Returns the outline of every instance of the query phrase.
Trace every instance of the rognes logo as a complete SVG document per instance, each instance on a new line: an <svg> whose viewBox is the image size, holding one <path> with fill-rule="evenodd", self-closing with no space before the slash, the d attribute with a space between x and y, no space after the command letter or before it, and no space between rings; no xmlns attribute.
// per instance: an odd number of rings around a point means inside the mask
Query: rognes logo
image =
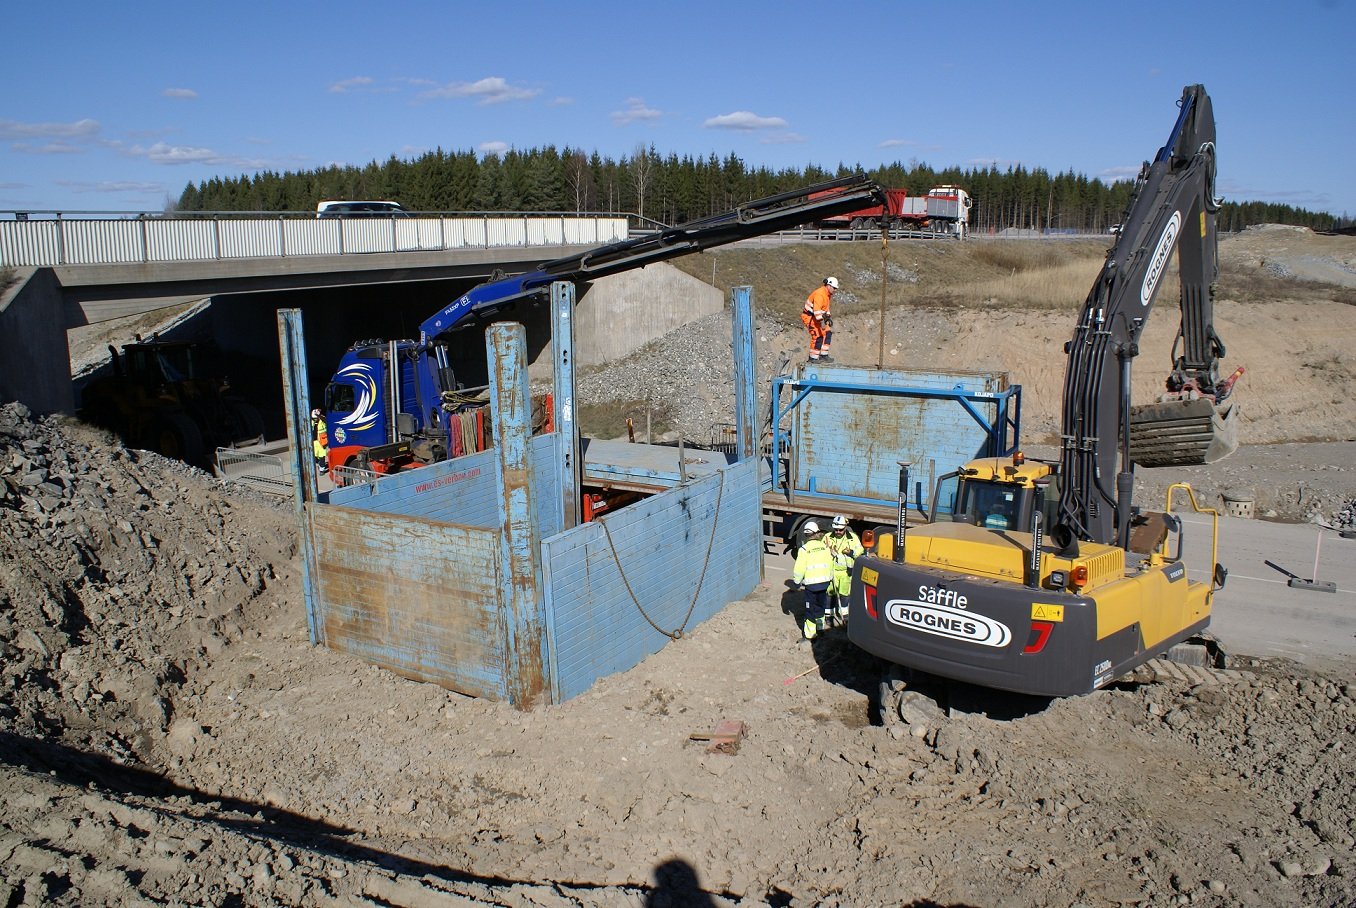
<svg viewBox="0 0 1356 908"><path fill-rule="evenodd" d="M993 619L965 610L928 602L897 599L888 601L885 608L886 617L891 623L907 628L936 636L998 648L1005 646L1012 640L1012 633L1007 626Z"/></svg>
<svg viewBox="0 0 1356 908"><path fill-rule="evenodd" d="M1181 228L1182 218L1180 212L1174 211L1165 227L1151 259L1141 287L1140 298L1142 307L1148 307L1153 298L1156 287L1166 268L1178 234Z"/></svg>

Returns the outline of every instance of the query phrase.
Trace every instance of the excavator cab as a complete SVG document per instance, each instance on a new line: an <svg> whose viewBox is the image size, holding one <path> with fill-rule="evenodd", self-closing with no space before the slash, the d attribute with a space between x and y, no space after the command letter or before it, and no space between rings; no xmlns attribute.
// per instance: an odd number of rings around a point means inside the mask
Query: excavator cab
<svg viewBox="0 0 1356 908"><path fill-rule="evenodd" d="M1055 464L1029 459L1019 452L1010 457L984 458L969 462L959 470L939 477L933 496L934 506L930 514L930 522L947 521L997 530L1029 530L1034 510L1040 510L1047 526L1053 519L1058 501L1057 485L1053 484Z"/></svg>

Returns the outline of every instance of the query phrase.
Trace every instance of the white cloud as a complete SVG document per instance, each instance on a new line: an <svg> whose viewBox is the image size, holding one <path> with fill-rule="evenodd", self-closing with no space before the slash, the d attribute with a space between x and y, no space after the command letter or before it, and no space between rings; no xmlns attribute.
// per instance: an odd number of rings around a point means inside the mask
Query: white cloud
<svg viewBox="0 0 1356 908"><path fill-rule="evenodd" d="M703 128L725 129L741 131L753 131L765 129L780 129L785 128L789 125L787 121L780 117L768 117L760 116L748 111L738 111L710 118L703 123Z"/></svg>
<svg viewBox="0 0 1356 908"><path fill-rule="evenodd" d="M878 148L909 147L920 144L914 140L904 139L887 139L879 143Z"/></svg>
<svg viewBox="0 0 1356 908"><path fill-rule="evenodd" d="M332 93L341 93L368 88L374 81L371 77L363 76L358 76L332 83L327 90Z"/></svg>
<svg viewBox="0 0 1356 908"><path fill-rule="evenodd" d="M553 105L562 106L567 105L571 105L575 103L575 99L568 96L559 96L549 101Z"/></svg>
<svg viewBox="0 0 1356 908"><path fill-rule="evenodd" d="M1115 182L1135 179L1141 171L1141 167L1137 166L1123 166L1105 169L1097 176L1105 182Z"/></svg>
<svg viewBox="0 0 1356 908"><path fill-rule="evenodd" d="M79 181L66 181L58 180L57 184L78 193L135 193L139 194L163 192L165 187L163 183L151 182L123 181L101 181L97 182Z"/></svg>
<svg viewBox="0 0 1356 908"><path fill-rule="evenodd" d="M477 146L478 150L487 155L498 155L508 151L509 145L502 141L487 141Z"/></svg>
<svg viewBox="0 0 1356 908"><path fill-rule="evenodd" d="M98 121L86 118L72 123L27 123L11 120L0 120L0 139L50 138L61 139L87 139L96 135L100 129Z"/></svg>
<svg viewBox="0 0 1356 908"><path fill-rule="evenodd" d="M473 82L455 82L424 92L420 97L433 98L476 98L481 105L487 105L520 100L528 100L540 94L541 90L512 86L502 77L489 77Z"/></svg>
<svg viewBox="0 0 1356 908"><path fill-rule="evenodd" d="M651 121L661 118L662 113L655 109L648 107L641 98L633 97L625 100L623 110L611 112L610 116L614 124L618 126L623 126L633 123Z"/></svg>
<svg viewBox="0 0 1356 908"><path fill-rule="evenodd" d="M268 167L273 163L265 159L248 158L237 155L225 154L206 148L178 145L157 142L148 147L135 145L120 149L123 154L130 157L143 158L154 164L169 166L189 164L205 164L250 170Z"/></svg>
<svg viewBox="0 0 1356 908"><path fill-rule="evenodd" d="M86 152L86 147L74 145L64 141L59 140L42 144L35 144L24 142L15 142L10 146L11 150L22 153L39 155L62 154L82 154Z"/></svg>
<svg viewBox="0 0 1356 908"><path fill-rule="evenodd" d="M188 88L176 88L172 87L166 89L161 92L162 96L173 99L190 100L195 100L199 97L197 92Z"/></svg>

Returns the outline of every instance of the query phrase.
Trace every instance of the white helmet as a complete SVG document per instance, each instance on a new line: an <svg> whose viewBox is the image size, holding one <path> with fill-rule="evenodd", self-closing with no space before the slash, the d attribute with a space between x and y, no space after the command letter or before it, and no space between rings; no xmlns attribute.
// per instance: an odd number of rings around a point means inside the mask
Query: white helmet
<svg viewBox="0 0 1356 908"><path fill-rule="evenodd" d="M317 408L311 411L311 419L319 419L322 414L321 410Z"/></svg>
<svg viewBox="0 0 1356 908"><path fill-rule="evenodd" d="M834 290L839 290L839 283L837 277L830 276L825 279L824 283Z"/></svg>
<svg viewBox="0 0 1356 908"><path fill-rule="evenodd" d="M805 535L812 535L820 532L820 528L814 520L810 520L803 524L802 530Z"/></svg>
<svg viewBox="0 0 1356 908"><path fill-rule="evenodd" d="M840 514L834 517L832 521L832 529L837 530L846 529L848 523L846 517Z"/></svg>

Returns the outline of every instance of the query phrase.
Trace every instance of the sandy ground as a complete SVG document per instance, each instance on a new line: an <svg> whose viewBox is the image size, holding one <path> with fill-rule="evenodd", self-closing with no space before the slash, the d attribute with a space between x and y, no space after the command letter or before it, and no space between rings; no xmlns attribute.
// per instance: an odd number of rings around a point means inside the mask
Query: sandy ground
<svg viewBox="0 0 1356 908"><path fill-rule="evenodd" d="M1350 905L1356 902L1356 665L1318 673L1284 662L1239 659L1230 671L1175 671L1052 702L950 685L910 703L906 723L877 725L878 684L884 668L833 632L809 644L796 633L798 596L787 588L784 561L771 560L762 586L631 671L605 679L575 701L526 713L408 681L307 642L291 507L149 453L124 451L102 432L7 405L0 417L0 905L119 905L890 906ZM1314 314L1285 305L1225 311L1233 350L1249 365L1248 407L1256 444L1192 480L1224 488L1246 483L1292 520L1313 500L1322 514L1355 497L1349 305ZM1025 387L1032 421L1058 397L1058 378L1018 367L1033 355L1000 314L969 356L1009 356ZM735 753L711 752L695 739L724 720L740 720L748 730ZM1297 372L1296 354L1337 364Z"/></svg>

